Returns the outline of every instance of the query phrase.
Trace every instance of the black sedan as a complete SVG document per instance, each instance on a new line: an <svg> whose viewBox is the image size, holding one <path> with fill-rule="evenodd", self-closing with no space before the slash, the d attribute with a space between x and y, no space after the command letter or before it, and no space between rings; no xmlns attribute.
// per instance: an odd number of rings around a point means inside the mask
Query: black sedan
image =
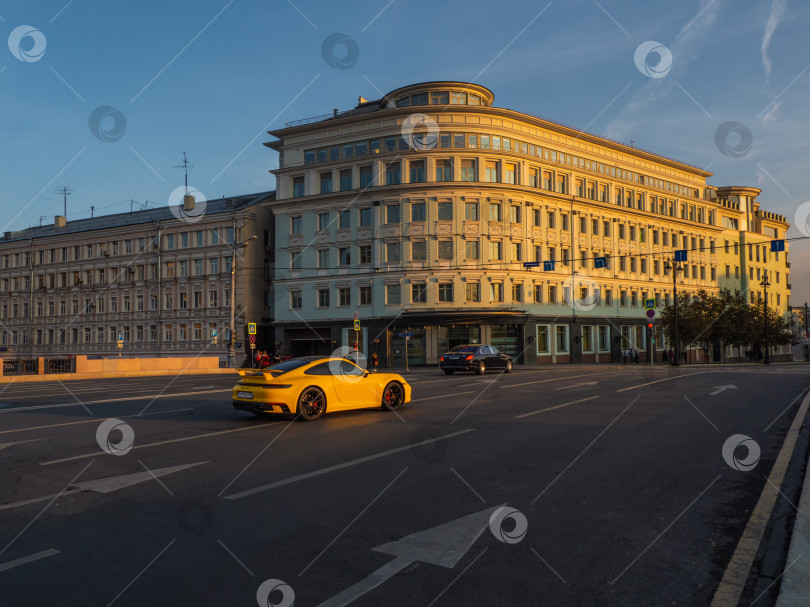
<svg viewBox="0 0 810 607"><path fill-rule="evenodd" d="M512 370L513 363L511 357L503 353L493 346L472 344L457 346L441 356L439 366L447 375L451 375L456 371L474 371L481 376L489 369L501 371L508 373Z"/></svg>

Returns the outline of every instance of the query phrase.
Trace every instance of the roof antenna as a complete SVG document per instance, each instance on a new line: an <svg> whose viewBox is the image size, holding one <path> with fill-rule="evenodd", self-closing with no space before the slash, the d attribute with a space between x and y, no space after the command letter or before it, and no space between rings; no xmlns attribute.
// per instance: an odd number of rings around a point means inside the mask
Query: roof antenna
<svg viewBox="0 0 810 607"><path fill-rule="evenodd" d="M172 168L180 168L184 169L185 175L185 195L188 196L188 170L193 168L194 165L189 164L187 160L186 154L187 153L183 152L184 159L182 165L176 165Z"/></svg>
<svg viewBox="0 0 810 607"><path fill-rule="evenodd" d="M65 186L55 189L55 193L63 195L64 205L64 216L67 217L66 206L66 201L67 197L70 193L76 189L69 186Z"/></svg>
<svg viewBox="0 0 810 607"><path fill-rule="evenodd" d="M89 207L91 208L91 220L94 216L94 211L95 207L93 206Z"/></svg>

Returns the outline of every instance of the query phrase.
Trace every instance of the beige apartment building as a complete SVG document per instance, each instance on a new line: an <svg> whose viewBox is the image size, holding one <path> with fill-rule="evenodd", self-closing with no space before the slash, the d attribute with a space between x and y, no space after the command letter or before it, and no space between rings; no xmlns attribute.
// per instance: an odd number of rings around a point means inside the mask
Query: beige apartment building
<svg viewBox="0 0 810 607"><path fill-rule="evenodd" d="M444 81L407 85L370 102L362 98L354 109L297 121L269 133L277 139L265 145L279 153L276 199L263 203L275 213L275 336L286 354L326 353L356 343L364 353L377 352L385 365L404 366L406 351L410 364L435 364L443 351L462 343L490 343L528 364L617 361L623 348L637 347L643 355L654 347L646 336L646 301L654 299L654 310L672 301L672 275L665 268L679 250L687 252L679 282L679 295L725 287L742 292L750 303L762 297L760 279L770 276L769 303L786 314L790 295L788 251L771 251L770 242L786 238L786 218L761 208L756 187L713 187L706 170L523 112L493 106L494 93L479 84ZM712 354L717 359L740 355L729 350ZM659 334L656 347L667 346Z"/></svg>
<svg viewBox="0 0 810 607"><path fill-rule="evenodd" d="M5 233L0 241L0 357L12 358L33 356L60 357L78 354L106 356L167 356L203 353L227 357L226 329L229 325L232 304L231 267L236 259L234 310L238 361L243 360L248 348L244 327L248 321L268 325L271 319L269 275L272 256L272 215L262 203L272 199L272 191L197 203L187 200L185 213L166 207L67 222L57 215L54 224ZM242 248L236 245L256 234L257 238Z"/></svg>

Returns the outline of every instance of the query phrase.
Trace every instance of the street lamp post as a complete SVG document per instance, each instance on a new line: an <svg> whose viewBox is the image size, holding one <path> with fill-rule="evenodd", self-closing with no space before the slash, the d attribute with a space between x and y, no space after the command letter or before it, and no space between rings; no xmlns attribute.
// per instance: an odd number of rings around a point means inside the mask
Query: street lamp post
<svg viewBox="0 0 810 607"><path fill-rule="evenodd" d="M771 285L768 280L767 271L766 271L760 284L764 289L764 333L765 345L764 364L770 364L769 348L768 341L768 316L767 293L767 287Z"/></svg>
<svg viewBox="0 0 810 607"><path fill-rule="evenodd" d="M666 260L664 268L666 272L672 270L673 282L674 317L674 346L673 350L674 352L673 361L670 362L674 366L680 366L680 359L678 333L678 307L677 284L677 273L684 271L683 267L673 260Z"/></svg>
<svg viewBox="0 0 810 607"><path fill-rule="evenodd" d="M234 244L232 248L231 268L230 272L231 276L230 316L229 330L230 336L228 347L228 367L233 369L236 365L235 344L236 339L235 332L235 307L236 285L236 267L237 253L238 249L245 247L251 241L256 239L258 235L254 235L243 242Z"/></svg>

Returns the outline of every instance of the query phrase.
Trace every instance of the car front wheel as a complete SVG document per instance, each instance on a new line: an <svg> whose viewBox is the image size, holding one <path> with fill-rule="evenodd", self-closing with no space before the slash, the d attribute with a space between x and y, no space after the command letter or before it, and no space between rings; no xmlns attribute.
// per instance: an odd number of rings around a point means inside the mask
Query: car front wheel
<svg viewBox="0 0 810 607"><path fill-rule="evenodd" d="M476 369L476 373L480 375L484 375L486 372L486 366L485 364L482 360L478 365Z"/></svg>
<svg viewBox="0 0 810 607"><path fill-rule="evenodd" d="M387 384L383 392L381 407L384 409L394 410L398 408L404 403L405 397L405 392L403 387L399 382L392 381Z"/></svg>
<svg viewBox="0 0 810 607"><path fill-rule="evenodd" d="M513 364L511 360L506 362L505 373L509 373L513 370L512 369Z"/></svg>
<svg viewBox="0 0 810 607"><path fill-rule="evenodd" d="M314 421L320 418L326 410L326 399L325 395L321 389L314 386L305 389L298 398L298 412L302 419L306 421Z"/></svg>

